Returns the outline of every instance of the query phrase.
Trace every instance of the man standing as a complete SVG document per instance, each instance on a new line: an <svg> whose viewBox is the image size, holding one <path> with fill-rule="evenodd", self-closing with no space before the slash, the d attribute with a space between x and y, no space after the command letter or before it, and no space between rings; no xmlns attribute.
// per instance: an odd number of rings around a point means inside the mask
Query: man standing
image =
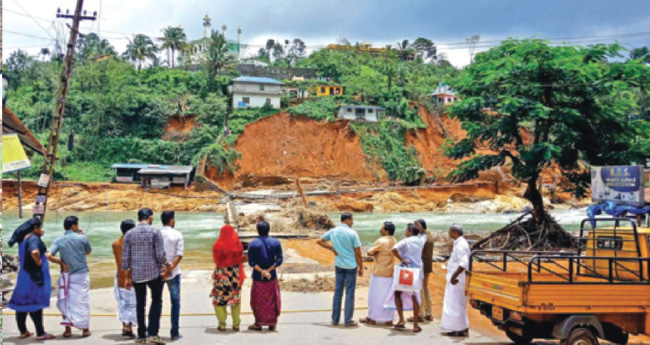
<svg viewBox="0 0 650 345"><path fill-rule="evenodd" d="M138 337L137 344L145 344L149 341L158 344L166 344L158 335L162 308L162 298L163 282L161 274L163 267L168 271L171 266L166 260L163 237L159 230L150 225L153 223L153 211L147 207L138 211L138 218L139 224L125 235L122 262L122 267L132 278L132 284L136 294L136 309L138 328ZM151 290L151 304L149 312L148 329L145 320L145 314L147 287ZM127 289L131 284L131 280L127 284Z"/></svg>
<svg viewBox="0 0 650 345"><path fill-rule="evenodd" d="M453 223L449 229L449 236L454 240L453 249L448 264L447 282L444 299L444 304L442 313L441 328L447 331L446 336L466 337L469 336L469 322L467 314L467 308L468 300L465 294L465 289L466 271L469 265L471 251L468 243L463 236L463 229L461 225Z"/></svg>
<svg viewBox="0 0 650 345"><path fill-rule="evenodd" d="M429 287L429 280L433 270L433 255L435 239L431 231L427 230L426 220L420 219L414 222L420 233L420 237L424 244L422 254L423 272L424 276L421 291L421 298L422 304L420 307L419 322L433 321L432 310L432 304L431 295ZM412 317L407 320L412 323L415 319Z"/></svg>
<svg viewBox="0 0 650 345"><path fill-rule="evenodd" d="M345 287L345 327L354 327L359 325L353 319L355 298L356 276L363 277L363 268L360 247L360 240L358 234L351 228L353 224L353 217L351 213L346 212L341 215L341 225L325 233L317 242L321 246L332 251L336 257L335 262L335 271L336 277L335 290L333 300L332 323L335 326L339 324L340 320L342 299Z"/></svg>
<svg viewBox="0 0 650 345"><path fill-rule="evenodd" d="M393 292L393 279L395 259L392 250L396 243L396 239L394 238L395 226L391 221L384 222L380 232L381 237L376 240L368 250L368 255L374 257L372 266L369 290L368 291L368 317L359 321L365 323L372 325L379 324L392 327L395 316L395 311L384 307L385 302Z"/></svg>
<svg viewBox="0 0 650 345"><path fill-rule="evenodd" d="M118 305L117 312L118 318L122 323L122 336L134 337L133 330L133 326L137 325L136 306L136 297L132 287L132 280L130 275L122 269L122 259L124 242L124 238L127 232L135 228L136 222L129 219L121 222L120 228L122 235L120 238L113 242L112 246L114 258L117 266L117 270L115 280L114 292Z"/></svg>
<svg viewBox="0 0 650 345"><path fill-rule="evenodd" d="M79 228L79 219L74 216L67 216L64 221L65 234L54 241L46 255L49 261L61 265L64 269L58 281L59 291L57 305L63 317L61 324L65 326L64 338L72 337L72 327L83 330L82 336L87 337L91 335L89 328L90 318L90 302L89 297L90 287L89 270L86 256L92 252L92 248L87 238ZM55 257L60 251L61 259Z"/></svg>
<svg viewBox="0 0 650 345"><path fill-rule="evenodd" d="M266 221L260 221L257 225L257 229L259 237L253 240L249 245L248 252L249 265L253 268L253 284L251 292L251 306L255 319L255 323L247 328L254 330L261 331L263 326L268 326L271 331L275 330L277 325L277 319L281 311L281 298L277 278L276 269L282 264L283 260L282 248L280 241L269 236L270 226Z"/></svg>
<svg viewBox="0 0 650 345"><path fill-rule="evenodd" d="M165 254L167 262L171 262L171 273L163 276L169 290L171 303L171 340L177 340L182 338L179 332L180 302L181 282L181 272L178 266L183 257L184 251L184 242L183 235L179 231L175 229L175 211L164 211L161 216L163 226L161 233L163 237Z"/></svg>

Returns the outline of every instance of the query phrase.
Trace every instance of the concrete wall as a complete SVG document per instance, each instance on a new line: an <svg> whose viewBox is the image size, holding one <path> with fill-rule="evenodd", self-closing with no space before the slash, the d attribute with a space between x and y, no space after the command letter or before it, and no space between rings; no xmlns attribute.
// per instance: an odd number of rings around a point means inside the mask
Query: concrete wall
<svg viewBox="0 0 650 345"><path fill-rule="evenodd" d="M357 116L357 112L358 108L351 108L343 106L339 110L337 118L340 118L350 120L358 120ZM372 109L371 112L367 109L361 109L364 113L364 117L365 121L372 122L377 122L381 114L382 110Z"/></svg>
<svg viewBox="0 0 650 345"><path fill-rule="evenodd" d="M265 105L268 99L270 99L270 103L275 109L280 109L280 99L282 92L281 85L250 83L233 82L233 108L252 107L261 107ZM243 106L239 103L244 102L245 97L249 98L248 106ZM262 91L260 85L264 86Z"/></svg>

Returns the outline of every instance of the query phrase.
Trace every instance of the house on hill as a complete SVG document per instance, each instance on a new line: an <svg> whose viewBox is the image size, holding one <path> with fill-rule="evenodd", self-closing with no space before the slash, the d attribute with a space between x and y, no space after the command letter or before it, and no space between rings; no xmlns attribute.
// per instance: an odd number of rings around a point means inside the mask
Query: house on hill
<svg viewBox="0 0 650 345"><path fill-rule="evenodd" d="M316 95L320 97L325 96L334 96L343 95L343 93L344 89L342 85L317 85L316 88Z"/></svg>
<svg viewBox="0 0 650 345"><path fill-rule="evenodd" d="M233 83L232 88L232 105L233 109L253 107L262 107L267 104L278 110L280 107L280 101L282 94L282 87L283 83L277 80L269 78L259 77L242 76L232 80Z"/></svg>
<svg viewBox="0 0 650 345"><path fill-rule="evenodd" d="M435 91L432 93L431 100L435 105L435 103L446 104L461 100L456 96L456 93L454 89L443 83L440 83Z"/></svg>
<svg viewBox="0 0 650 345"><path fill-rule="evenodd" d="M146 164L133 164L129 163L125 164L118 163L111 166L116 172L116 176L113 181L119 183L140 183L143 187L162 188L168 188L174 185L181 185L186 188L191 185L194 181L196 169L192 166L174 166Z"/></svg>
<svg viewBox="0 0 650 345"><path fill-rule="evenodd" d="M378 122L380 118L384 116L384 108L374 106L364 105L345 105L340 107L338 113L337 118L356 121Z"/></svg>

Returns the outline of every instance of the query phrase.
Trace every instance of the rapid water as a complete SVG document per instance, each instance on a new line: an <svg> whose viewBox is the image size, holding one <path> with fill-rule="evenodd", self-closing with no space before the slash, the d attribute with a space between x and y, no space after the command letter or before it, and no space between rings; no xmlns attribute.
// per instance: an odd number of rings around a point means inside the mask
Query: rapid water
<svg viewBox="0 0 650 345"><path fill-rule="evenodd" d="M370 245L379 235L379 230L384 220L391 220L397 227L396 238L402 239L406 224L420 218L425 219L429 229L436 231L446 231L449 225L454 222L462 224L468 233L485 233L496 230L518 217L518 214L463 214L441 213L362 213L355 215L355 222L353 227L360 235L363 245ZM94 211L92 212L49 212L46 220L44 242L49 246L53 240L63 234L63 219L70 214L80 217L80 226L88 236L93 247L93 258L112 258L111 243L121 235L119 224L124 219L136 219L136 212ZM176 217L176 228L183 232L187 252L204 253L209 259L212 244L217 238L219 229L224 225L224 215L213 213L185 213L177 212ZM552 213L566 230L575 231L579 229L580 221L586 217L585 210L563 210ZM18 219L17 211L5 211L3 215L3 243L7 243L14 229L26 219ZM10 248L5 245L3 251L7 254L17 254L17 246ZM160 213L156 213L154 225L160 226ZM339 213L329 214L336 223L339 218ZM30 217L28 212L24 217Z"/></svg>

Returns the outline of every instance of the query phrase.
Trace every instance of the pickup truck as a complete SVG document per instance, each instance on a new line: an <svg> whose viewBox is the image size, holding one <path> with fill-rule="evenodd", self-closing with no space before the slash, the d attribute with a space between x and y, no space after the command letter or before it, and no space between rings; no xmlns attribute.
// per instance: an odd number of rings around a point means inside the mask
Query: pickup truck
<svg viewBox="0 0 650 345"><path fill-rule="evenodd" d="M627 344L629 335L650 334L650 228L638 228L636 222L627 218L598 218L582 220L580 232L580 244L577 250L569 252L548 252L477 250L472 252L466 287L470 305L488 318L516 344L529 344L534 339L559 339L561 345L597 345L599 338L618 344Z"/></svg>

